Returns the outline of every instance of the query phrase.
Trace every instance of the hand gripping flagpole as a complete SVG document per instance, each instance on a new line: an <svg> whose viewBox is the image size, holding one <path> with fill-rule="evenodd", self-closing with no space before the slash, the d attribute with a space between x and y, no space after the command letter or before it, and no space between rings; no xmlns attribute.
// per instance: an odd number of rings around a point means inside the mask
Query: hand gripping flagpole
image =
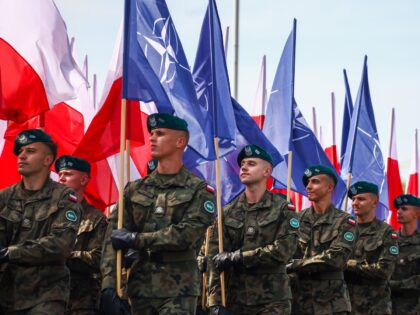
<svg viewBox="0 0 420 315"><path fill-rule="evenodd" d="M205 270L203 273L202 271L202 290L201 303L202 309L203 311L206 307L206 292L207 278L207 274ZM205 242L204 257L207 257L208 260L209 248L210 228L207 228L205 238Z"/></svg>

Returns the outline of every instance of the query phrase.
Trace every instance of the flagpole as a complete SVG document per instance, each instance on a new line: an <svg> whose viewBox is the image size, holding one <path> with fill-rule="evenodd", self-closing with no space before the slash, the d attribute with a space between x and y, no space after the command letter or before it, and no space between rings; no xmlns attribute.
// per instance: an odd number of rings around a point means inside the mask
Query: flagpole
<svg viewBox="0 0 420 315"><path fill-rule="evenodd" d="M207 282L206 280L207 274L205 270L203 273L202 271L202 288L201 303L202 309L203 311L206 307L206 288ZM208 260L209 248L210 228L207 228L205 237L205 241L204 258L205 256Z"/></svg>
<svg viewBox="0 0 420 315"><path fill-rule="evenodd" d="M350 186L351 176L352 178L352 174L353 173L349 172L347 177L346 188L347 190L346 191L344 204L344 208L343 210L347 212L348 202L348 191Z"/></svg>
<svg viewBox="0 0 420 315"><path fill-rule="evenodd" d="M224 40L224 49L225 57L227 58L228 49L229 37L229 32L230 28L228 25L226 28Z"/></svg>
<svg viewBox="0 0 420 315"><path fill-rule="evenodd" d="M224 248L223 237L222 217L221 194L220 168L219 153L219 141L218 137L214 137L214 142L216 157L216 193L217 215L218 239L219 249L219 253L222 253ZM226 306L225 289L225 281L224 272L220 272L221 300L222 306Z"/></svg>
<svg viewBox="0 0 420 315"><path fill-rule="evenodd" d="M263 73L262 92L262 111L261 115L265 117L266 109L266 86L266 55L263 55L262 65L263 69ZM260 120L259 125L260 123L260 128L262 131L263 127L263 118L261 117Z"/></svg>
<svg viewBox="0 0 420 315"><path fill-rule="evenodd" d="M334 92L331 92L331 105L332 123L332 144L335 145L336 145L336 128L335 111L335 96Z"/></svg>
<svg viewBox="0 0 420 315"><path fill-rule="evenodd" d="M119 190L118 213L118 218L117 229L123 228L123 222L124 200L124 161L125 163L124 154L126 139L126 99L123 98L121 102L121 119L120 142L120 163ZM116 260L116 291L119 297L122 298L123 294L121 287L122 258L122 251L118 249Z"/></svg>
<svg viewBox="0 0 420 315"><path fill-rule="evenodd" d="M238 63L239 41L239 0L234 0L234 53L234 64L233 93L235 99L237 100L238 98Z"/></svg>
<svg viewBox="0 0 420 315"><path fill-rule="evenodd" d="M288 156L288 168L287 185L287 201L290 202L291 194L291 183L292 165L292 151L289 151Z"/></svg>
<svg viewBox="0 0 420 315"><path fill-rule="evenodd" d="M313 130L316 138L319 140L318 134L317 123L316 112L316 108L314 107L312 107L312 111L313 123Z"/></svg>

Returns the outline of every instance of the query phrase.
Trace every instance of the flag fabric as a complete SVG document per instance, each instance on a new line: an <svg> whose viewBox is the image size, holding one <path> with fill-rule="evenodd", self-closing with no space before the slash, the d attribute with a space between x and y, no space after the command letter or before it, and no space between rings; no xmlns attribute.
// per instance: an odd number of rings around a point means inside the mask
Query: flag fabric
<svg viewBox="0 0 420 315"><path fill-rule="evenodd" d="M419 177L420 169L420 161L418 151L418 131L416 128L415 132L411 163L408 182L406 188L406 192L407 194L411 194L415 196L420 197L420 189L419 191L420 183L420 175Z"/></svg>
<svg viewBox="0 0 420 315"><path fill-rule="evenodd" d="M334 93L331 93L331 124L330 141L329 145L325 146L325 152L332 165L333 165L338 174L339 172L340 174L340 166L337 151L335 125L336 127L335 120L335 97Z"/></svg>
<svg viewBox="0 0 420 315"><path fill-rule="evenodd" d="M78 88L85 82L83 75L72 56L65 24L52 0L35 0L31 1L19 0L10 1L6 0L0 0L0 96L0 119L9 120L20 122L24 122L59 103L76 97Z"/></svg>
<svg viewBox="0 0 420 315"><path fill-rule="evenodd" d="M266 56L264 55L262 59L261 67L260 68L260 72L257 84L257 88L254 99L253 106L251 110L251 115L261 130L263 128L265 117L265 113L267 96L266 83Z"/></svg>
<svg viewBox="0 0 420 315"><path fill-rule="evenodd" d="M397 220L397 209L394 207L393 202L395 198L403 193L402 183L401 180L398 160L397 153L396 136L395 115L395 108L392 109L391 129L389 149L389 153L387 163L387 172L388 190L389 210L388 223L396 230L400 229L400 225Z"/></svg>
<svg viewBox="0 0 420 315"><path fill-rule="evenodd" d="M302 182L302 177L305 169L311 165L320 164L333 168L324 151L300 111L294 99L294 70L295 48L295 20L293 29L289 36L283 51L275 76L268 102L265 121L263 129L264 133L283 157L283 161L273 169L273 177L277 179L276 188L286 188L285 183L287 183L287 156L289 151L293 151L291 187L294 191L306 195L306 190ZM333 201L336 205L340 203L345 194L345 185L343 181L339 179L336 187L334 193Z"/></svg>
<svg viewBox="0 0 420 315"><path fill-rule="evenodd" d="M370 93L368 80L367 57L366 55L364 62L363 72L353 114L351 120L348 140L343 162L341 169L341 175L344 180L347 180L348 174L351 173L351 184L363 180L371 182L375 184L379 187L379 202L376 212L376 216L381 220L386 220L388 216L388 188L385 171L385 166L379 140Z"/></svg>
<svg viewBox="0 0 420 315"><path fill-rule="evenodd" d="M351 93L349 86L347 74L345 68L343 71L345 87L345 98L343 115L342 132L341 144L340 161L340 165L344 164L343 163L344 157L346 151L348 135L349 134L350 122L353 111L353 103Z"/></svg>

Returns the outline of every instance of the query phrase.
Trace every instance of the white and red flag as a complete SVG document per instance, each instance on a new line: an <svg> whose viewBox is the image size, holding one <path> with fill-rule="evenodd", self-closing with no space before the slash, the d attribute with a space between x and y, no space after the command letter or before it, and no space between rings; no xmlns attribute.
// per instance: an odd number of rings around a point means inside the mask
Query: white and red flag
<svg viewBox="0 0 420 315"><path fill-rule="evenodd" d="M259 78L258 80L256 93L254 99L253 107L252 107L250 115L262 130L265 118L266 100L267 100L266 77L266 56L264 55L262 59L260 70Z"/></svg>
<svg viewBox="0 0 420 315"><path fill-rule="evenodd" d="M335 96L333 92L331 94L331 131L330 135L331 135L330 141L327 146L324 147L325 152L332 165L333 165L338 174L340 173L340 167L339 160L337 152L336 139L335 107Z"/></svg>
<svg viewBox="0 0 420 315"><path fill-rule="evenodd" d="M407 184L406 193L409 194L419 197L420 195L419 187L420 187L419 183L420 177L419 178L420 168L420 163L418 151L418 131L416 128L415 133L413 149L411 164L408 182Z"/></svg>

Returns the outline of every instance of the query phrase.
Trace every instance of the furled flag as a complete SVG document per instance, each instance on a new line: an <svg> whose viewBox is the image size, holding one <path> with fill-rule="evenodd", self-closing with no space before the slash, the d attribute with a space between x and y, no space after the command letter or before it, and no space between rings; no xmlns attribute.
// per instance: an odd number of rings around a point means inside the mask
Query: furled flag
<svg viewBox="0 0 420 315"><path fill-rule="evenodd" d="M389 148L389 154L387 162L387 169L388 191L389 208L390 210L388 218L388 223L396 230L400 229L400 225L397 220L397 209L394 207L393 202L395 198L403 193L402 183L401 180L398 160L397 155L396 135L395 116L395 108L392 109L391 130Z"/></svg>
<svg viewBox="0 0 420 315"><path fill-rule="evenodd" d="M253 106L251 110L251 116L256 122L260 129L264 129L263 128L265 117L266 106L267 100L266 77L266 56L264 55L262 59L261 67L260 68L260 72L258 80L256 94L255 94Z"/></svg>
<svg viewBox="0 0 420 315"><path fill-rule="evenodd" d="M340 166L337 153L336 139L335 108L335 96L333 92L331 94L331 134L330 132L331 137L329 145L325 146L325 153L337 172L338 173L340 173Z"/></svg>
<svg viewBox="0 0 420 315"><path fill-rule="evenodd" d="M420 189L419 191L420 183L420 175L419 177L420 169L420 161L418 151L418 131L416 128L415 132L413 148L411 164L409 175L408 184L407 182L406 192L407 194L411 194L415 196L420 197Z"/></svg>
<svg viewBox="0 0 420 315"><path fill-rule="evenodd" d="M268 102L265 121L263 129L264 133L277 149L283 157L283 161L278 166L274 168L273 175L279 182L277 185L284 188L284 184L287 183L287 156L290 150L293 154L292 167L292 190L300 193L306 195L306 190L302 182L302 177L305 169L311 165L320 164L333 168L324 151L300 111L294 99L294 80L295 46L295 33L296 21L295 19L293 30L289 36L283 51L276 73ZM343 181L339 180L334 192L334 203L337 204L342 200L345 194L345 185Z"/></svg>
<svg viewBox="0 0 420 315"><path fill-rule="evenodd" d="M52 0L33 0L29 1L21 0L0 0L0 119L23 122L47 110L56 104L76 97L78 89L85 81L82 73L72 56L65 24Z"/></svg>
<svg viewBox="0 0 420 315"><path fill-rule="evenodd" d="M379 140L369 88L367 66L367 56L365 56L363 72L354 110L351 120L348 140L343 162L341 169L341 176L345 181L351 172L351 184L362 180L372 182L379 186L379 202L376 212L376 216L381 220L386 220L388 215L388 189L385 171L385 166L380 146ZM348 209L350 211L351 205Z"/></svg>
<svg viewBox="0 0 420 315"><path fill-rule="evenodd" d="M343 71L345 87L345 98L343 115L342 132L341 144L340 161L340 165L344 164L343 163L344 157L346 151L348 135L349 134L350 122L353 111L353 105L352 98L349 86L346 70L344 69Z"/></svg>

